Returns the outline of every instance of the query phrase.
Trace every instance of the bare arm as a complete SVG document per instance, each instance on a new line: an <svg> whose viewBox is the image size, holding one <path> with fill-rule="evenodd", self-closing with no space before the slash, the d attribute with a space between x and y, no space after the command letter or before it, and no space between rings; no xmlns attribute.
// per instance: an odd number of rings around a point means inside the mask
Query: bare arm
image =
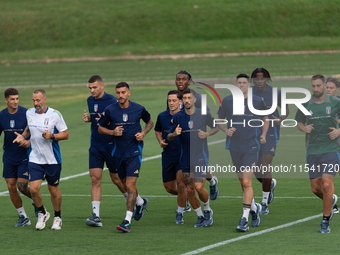
<svg viewBox="0 0 340 255"><path fill-rule="evenodd" d="M298 124L297 122L297 128L301 131L307 133L311 133L314 128L313 127L314 124L307 125L307 126L303 123L299 122Z"/></svg>
<svg viewBox="0 0 340 255"><path fill-rule="evenodd" d="M262 135L260 137L260 143L262 144L266 143L266 137L269 126L269 123L268 118L269 117L266 116L262 117L262 121L264 121L264 125L262 127Z"/></svg>
<svg viewBox="0 0 340 255"><path fill-rule="evenodd" d="M213 128L206 132L205 132L201 130L199 130L198 135L199 138L201 139L205 139L207 137L215 134L219 131L219 127L217 126Z"/></svg>
<svg viewBox="0 0 340 255"><path fill-rule="evenodd" d="M165 147L169 144L164 141L166 140L162 138L162 132L156 131L155 130L155 134L158 141L162 149L163 148Z"/></svg>
<svg viewBox="0 0 340 255"><path fill-rule="evenodd" d="M178 124L174 132L173 133L169 133L168 135L168 139L170 142L175 140L176 137L181 134L182 128L178 125L180 124Z"/></svg>
<svg viewBox="0 0 340 255"><path fill-rule="evenodd" d="M67 140L69 138L69 134L68 130L65 130L56 134L52 134L49 130L45 130L43 134L41 135L46 139L51 139L57 141L63 140Z"/></svg>
<svg viewBox="0 0 340 255"><path fill-rule="evenodd" d="M142 141L143 139L148 133L152 128L154 124L151 118L146 124L144 129L143 131L136 134L135 136L138 141Z"/></svg>

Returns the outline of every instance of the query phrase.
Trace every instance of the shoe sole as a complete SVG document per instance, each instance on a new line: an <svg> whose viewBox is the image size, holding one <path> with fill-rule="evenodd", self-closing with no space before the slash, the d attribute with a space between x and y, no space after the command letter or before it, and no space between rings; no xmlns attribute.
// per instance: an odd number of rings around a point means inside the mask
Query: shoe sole
<svg viewBox="0 0 340 255"><path fill-rule="evenodd" d="M241 232L245 232L249 231L249 226L245 229L237 227L236 226L236 230L237 230Z"/></svg>
<svg viewBox="0 0 340 255"><path fill-rule="evenodd" d="M272 180L274 183L273 187L271 187L270 192L270 201L268 198L268 204L270 204L274 199L274 191L276 187L277 183L276 179L272 179Z"/></svg>
<svg viewBox="0 0 340 255"><path fill-rule="evenodd" d="M86 220L86 224L87 226L98 227L102 227L102 223L98 223L94 222L89 219Z"/></svg>
<svg viewBox="0 0 340 255"><path fill-rule="evenodd" d="M36 227L37 230L41 230L45 228L47 220L50 218L50 214L48 211L47 214L45 222L43 222L43 227L39 228Z"/></svg>
<svg viewBox="0 0 340 255"><path fill-rule="evenodd" d="M178 222L179 221L175 221L176 226L177 225L184 224L184 221Z"/></svg>
<svg viewBox="0 0 340 255"><path fill-rule="evenodd" d="M121 225L117 225L117 230L121 231L125 233L129 233L130 231L130 229L124 229L119 226Z"/></svg>

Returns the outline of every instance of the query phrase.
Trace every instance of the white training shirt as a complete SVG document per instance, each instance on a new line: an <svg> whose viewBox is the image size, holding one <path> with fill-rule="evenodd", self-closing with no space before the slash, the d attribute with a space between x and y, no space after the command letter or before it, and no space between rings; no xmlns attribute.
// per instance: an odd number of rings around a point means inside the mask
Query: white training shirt
<svg viewBox="0 0 340 255"><path fill-rule="evenodd" d="M38 114L34 108L27 110L26 114L28 126L31 134L31 151L29 157L29 162L40 164L61 164L61 157L59 145L58 141L43 138L42 135L45 130L49 130L52 134L56 134L60 132L64 131L68 129L64 120L60 112L54 109L48 107L44 114Z"/></svg>

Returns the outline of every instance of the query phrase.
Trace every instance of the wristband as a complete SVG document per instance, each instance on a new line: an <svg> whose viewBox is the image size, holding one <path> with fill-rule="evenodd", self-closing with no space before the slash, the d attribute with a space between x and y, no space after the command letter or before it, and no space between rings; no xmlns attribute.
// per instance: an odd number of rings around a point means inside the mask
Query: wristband
<svg viewBox="0 0 340 255"><path fill-rule="evenodd" d="M52 134L51 139L51 140L55 140L55 138L54 134Z"/></svg>

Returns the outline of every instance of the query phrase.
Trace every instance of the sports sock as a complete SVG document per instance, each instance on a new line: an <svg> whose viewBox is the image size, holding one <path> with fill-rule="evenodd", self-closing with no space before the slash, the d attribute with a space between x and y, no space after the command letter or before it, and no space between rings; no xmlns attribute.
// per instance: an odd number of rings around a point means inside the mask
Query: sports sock
<svg viewBox="0 0 340 255"><path fill-rule="evenodd" d="M43 205L40 207L38 207L39 214L40 213L46 214L46 211Z"/></svg>
<svg viewBox="0 0 340 255"><path fill-rule="evenodd" d="M61 218L61 211L55 211L54 213L54 217L58 217Z"/></svg>
<svg viewBox="0 0 340 255"><path fill-rule="evenodd" d="M257 211L257 206L255 202L254 197L251 204L251 208L250 209L255 212Z"/></svg>
<svg viewBox="0 0 340 255"><path fill-rule="evenodd" d="M178 213L184 214L182 213L184 213L184 209L186 208L178 206Z"/></svg>
<svg viewBox="0 0 340 255"><path fill-rule="evenodd" d="M124 192L126 193L122 193L125 199L125 203L127 204L128 194L128 192Z"/></svg>
<svg viewBox="0 0 340 255"><path fill-rule="evenodd" d="M92 201L92 205L93 213L95 213L97 217L99 217L100 205L101 202L99 201Z"/></svg>
<svg viewBox="0 0 340 255"><path fill-rule="evenodd" d="M19 215L23 215L26 219L28 217L25 211L23 206L21 207L16 209Z"/></svg>
<svg viewBox="0 0 340 255"><path fill-rule="evenodd" d="M263 194L262 203L268 204L268 199L270 192L266 192L262 191Z"/></svg>
<svg viewBox="0 0 340 255"><path fill-rule="evenodd" d="M193 210L196 212L196 213L198 217L202 216L203 218L203 214L201 208L201 207L198 208Z"/></svg>
<svg viewBox="0 0 340 255"><path fill-rule="evenodd" d="M325 220L329 221L330 220L330 216L324 216L323 214L323 220Z"/></svg>
<svg viewBox="0 0 340 255"><path fill-rule="evenodd" d="M132 219L133 212L129 211L127 211L126 214L125 220L126 220L130 223L131 223L131 219Z"/></svg>
<svg viewBox="0 0 340 255"><path fill-rule="evenodd" d="M208 201L206 203L202 202L204 206L204 210L211 210L209 203L209 198Z"/></svg>
<svg viewBox="0 0 340 255"><path fill-rule="evenodd" d="M248 220L250 209L246 208L243 208L243 213L242 217L246 218L247 222Z"/></svg>
<svg viewBox="0 0 340 255"><path fill-rule="evenodd" d="M145 203L144 202L144 201L140 196L139 194L136 199L136 203L139 207L140 206Z"/></svg>
<svg viewBox="0 0 340 255"><path fill-rule="evenodd" d="M216 182L214 178L211 178L210 182L209 180L209 185L211 186L215 185Z"/></svg>

